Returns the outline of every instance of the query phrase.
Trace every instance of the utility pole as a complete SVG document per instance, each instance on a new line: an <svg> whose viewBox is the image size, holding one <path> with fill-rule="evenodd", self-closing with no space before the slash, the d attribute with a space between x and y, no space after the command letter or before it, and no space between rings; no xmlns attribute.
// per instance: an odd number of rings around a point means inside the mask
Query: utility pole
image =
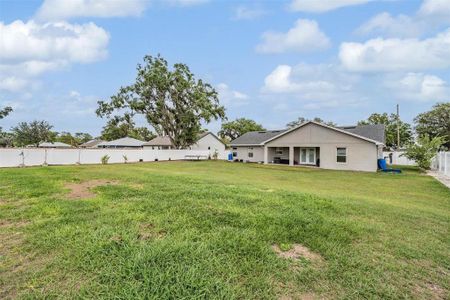
<svg viewBox="0 0 450 300"><path fill-rule="evenodd" d="M397 149L399 152L400 148L400 125L399 108L399 104L397 104Z"/></svg>

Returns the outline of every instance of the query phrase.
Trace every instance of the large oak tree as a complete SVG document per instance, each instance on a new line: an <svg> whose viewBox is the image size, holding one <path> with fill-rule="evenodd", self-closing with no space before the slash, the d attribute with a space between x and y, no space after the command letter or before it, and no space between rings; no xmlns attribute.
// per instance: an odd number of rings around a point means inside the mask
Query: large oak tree
<svg viewBox="0 0 450 300"><path fill-rule="evenodd" d="M101 117L111 117L114 112L122 113L126 112L132 116L139 114L144 116L147 121L159 135L167 135L176 148L185 148L195 143L201 130L201 123L208 123L214 119L225 118L225 108L219 104L218 93L211 85L195 78L194 74L189 69L187 65L178 63L169 68L167 61L160 56L144 56L144 64L137 65L137 76L134 84L120 88L119 92L110 98L108 102L100 101L96 114Z"/></svg>

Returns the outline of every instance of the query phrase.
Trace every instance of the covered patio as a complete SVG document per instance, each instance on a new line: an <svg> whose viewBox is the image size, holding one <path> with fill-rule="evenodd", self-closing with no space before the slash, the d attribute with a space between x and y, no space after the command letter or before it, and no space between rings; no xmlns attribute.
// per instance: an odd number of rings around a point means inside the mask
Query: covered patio
<svg viewBox="0 0 450 300"><path fill-rule="evenodd" d="M272 147L264 146L264 163L275 164L284 164L293 166L295 165L316 166L320 166L320 147L308 146L296 146L276 147Z"/></svg>

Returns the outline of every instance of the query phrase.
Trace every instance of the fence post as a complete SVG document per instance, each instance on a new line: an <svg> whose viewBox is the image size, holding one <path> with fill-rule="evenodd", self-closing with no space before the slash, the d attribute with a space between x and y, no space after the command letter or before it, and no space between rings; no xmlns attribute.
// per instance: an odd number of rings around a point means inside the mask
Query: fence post
<svg viewBox="0 0 450 300"><path fill-rule="evenodd" d="M444 175L447 175L447 152L443 152L444 156Z"/></svg>

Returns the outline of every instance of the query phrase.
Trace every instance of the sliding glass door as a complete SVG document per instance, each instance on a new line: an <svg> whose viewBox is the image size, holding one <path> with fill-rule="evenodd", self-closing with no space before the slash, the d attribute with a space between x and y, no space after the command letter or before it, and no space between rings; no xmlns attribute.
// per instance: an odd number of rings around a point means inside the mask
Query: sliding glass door
<svg viewBox="0 0 450 300"><path fill-rule="evenodd" d="M314 148L300 148L300 164L316 165L316 149Z"/></svg>

